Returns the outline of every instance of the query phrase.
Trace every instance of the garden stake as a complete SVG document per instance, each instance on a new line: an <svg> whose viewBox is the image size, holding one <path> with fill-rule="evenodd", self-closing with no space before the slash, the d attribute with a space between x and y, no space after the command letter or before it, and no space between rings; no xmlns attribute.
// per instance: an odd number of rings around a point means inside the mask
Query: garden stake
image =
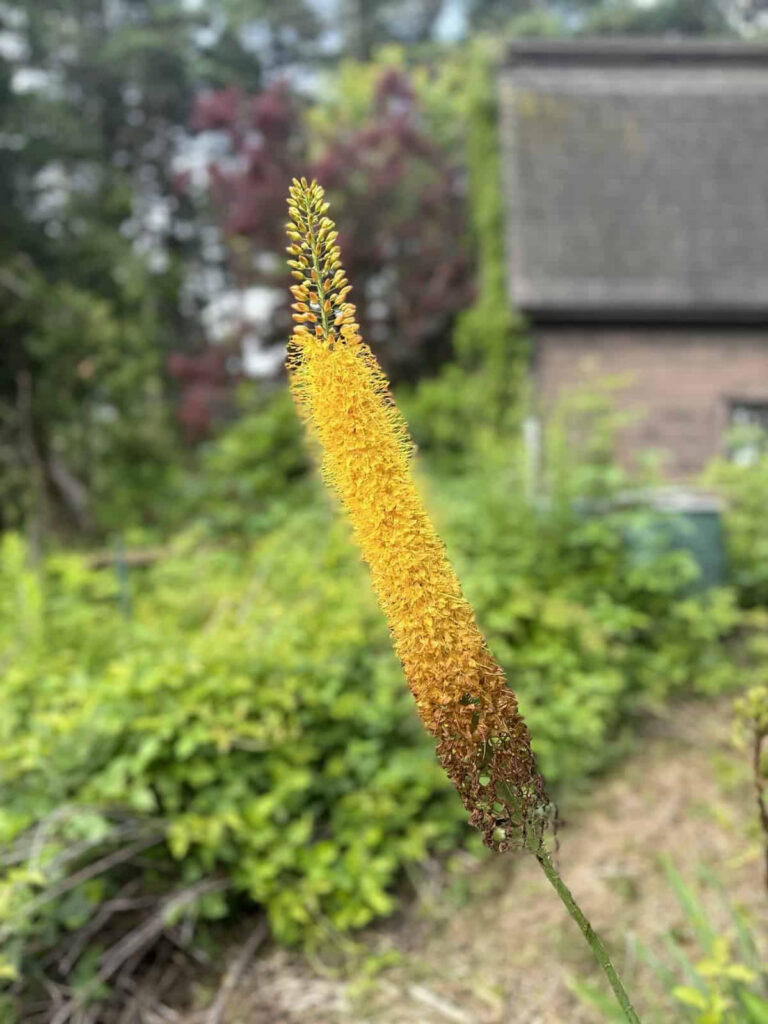
<svg viewBox="0 0 768 1024"><path fill-rule="evenodd" d="M412 445L404 422L393 402L387 379L360 335L353 305L345 300L350 288L341 265L335 225L326 215L328 205L320 185L294 180L289 191L289 265L296 282L292 287L295 328L289 344L287 363L294 400L322 449L322 475L338 495L350 519L422 721L436 741L437 755L486 845L499 852L513 848L530 849L579 926L610 983L629 1022L639 1022L603 946L553 866L543 843L554 812L531 748L530 735L503 672L488 649L441 542L423 506L411 472Z"/></svg>

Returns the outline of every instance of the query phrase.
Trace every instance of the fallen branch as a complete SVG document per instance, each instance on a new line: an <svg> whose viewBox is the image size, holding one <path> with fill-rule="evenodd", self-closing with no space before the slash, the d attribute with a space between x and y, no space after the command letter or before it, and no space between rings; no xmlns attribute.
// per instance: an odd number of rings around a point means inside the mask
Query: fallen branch
<svg viewBox="0 0 768 1024"><path fill-rule="evenodd" d="M206 893L225 890L231 885L228 879L204 879L166 898L155 912L150 915L139 925L122 938L103 955L98 975L99 981L106 982L116 974L127 960L157 939L167 927L169 916L195 901L200 896Z"/></svg>
<svg viewBox="0 0 768 1024"><path fill-rule="evenodd" d="M457 1024L470 1024L470 1018L464 1010L421 985L413 985L407 990L411 998L436 1012L445 1018Z"/></svg>
<svg viewBox="0 0 768 1024"><path fill-rule="evenodd" d="M130 845L119 849L88 865L52 886L20 908L17 916L33 913L42 906L69 891L119 865L133 859L137 854L162 841L162 835L154 834L146 836ZM11 926L0 929L0 940L5 938L11 933Z"/></svg>
<svg viewBox="0 0 768 1024"><path fill-rule="evenodd" d="M222 1017L232 993L237 986L249 962L257 950L267 938L268 932L266 922L262 921L253 931L243 946L239 954L227 970L215 997L203 1019L204 1024L220 1024Z"/></svg>
<svg viewBox="0 0 768 1024"><path fill-rule="evenodd" d="M150 549L137 549L120 552L109 549L98 551L88 557L87 563L90 569L102 569L119 563L131 567L141 567L151 565L169 555L169 548L152 548Z"/></svg>

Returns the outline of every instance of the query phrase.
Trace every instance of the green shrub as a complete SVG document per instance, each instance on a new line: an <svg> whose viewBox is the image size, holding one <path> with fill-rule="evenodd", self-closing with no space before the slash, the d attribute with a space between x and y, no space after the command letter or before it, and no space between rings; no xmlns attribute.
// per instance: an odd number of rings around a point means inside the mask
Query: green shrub
<svg viewBox="0 0 768 1024"><path fill-rule="evenodd" d="M524 469L518 461L518 468L487 465L470 479L444 484L453 497L446 504L446 534L456 539L458 569L468 595L520 699L546 777L550 782L577 781L605 766L626 745L623 729L639 712L660 708L665 700L680 693L714 694L735 686L732 658L723 641L741 622L732 592L724 588L691 595L687 589L697 570L688 553L662 547L639 558L627 536L655 525L662 537L664 523L648 509L609 505L601 514L586 514L565 495L533 507L522 498Z"/></svg>
<svg viewBox="0 0 768 1024"><path fill-rule="evenodd" d="M394 907L394 887L405 865L465 840L464 812L437 764L430 739L423 734L350 538L320 498L278 398L211 448L199 523L171 541L166 557L126 578L112 568L92 569L83 556L57 553L33 571L20 538L7 534L0 550L0 632L4 709L0 724L0 969L17 1001L38 997L45 977L60 978L62 936L77 955L62 958L87 999L103 998L121 919L107 914L111 940L95 926L123 891L143 893L160 919L216 919L251 901L265 908L277 940L305 945L362 925ZM629 527L652 514L606 501L626 483L606 453L610 425L586 432L582 454L565 457L557 430L547 443L546 501L526 493L524 452L484 430L469 440L460 475L433 475L423 484L482 625L520 695L544 773L556 790L603 768L626 743L624 728L634 715L678 692L722 690L734 676L725 638L738 620L730 591L685 596L694 569L687 555L661 548L638 561L626 539ZM249 462L253 445L267 454Z"/></svg>
<svg viewBox="0 0 768 1024"><path fill-rule="evenodd" d="M182 500L174 510L173 523L183 525L191 521L203 526L213 537L245 540L262 535L280 524L291 510L300 507L316 496L309 482L309 457L303 442L295 408L285 387L280 385L276 390L262 385L242 389L239 396L239 419L221 435L203 446L199 454L198 465L185 475L181 486Z"/></svg>
<svg viewBox="0 0 768 1024"><path fill-rule="evenodd" d="M192 538L180 538L171 558L154 567L134 588L132 620L122 618L111 573L88 571L79 557L51 558L43 581L25 568L19 538L7 536L3 548L4 647L13 660L5 675L0 777L5 798L0 817L0 838L11 845L62 808L82 808L90 830L95 819L109 844L108 818L118 813L163 825L167 856L179 861L178 877L188 883L210 872L227 871L235 887L267 907L276 936L289 942L310 937L311 929L356 927L392 906L387 890L402 863L423 856L435 839L455 837L461 816L420 733L381 624L342 531L321 515L299 517L248 553L197 549ZM56 860L58 840L40 861Z"/></svg>
<svg viewBox="0 0 768 1024"><path fill-rule="evenodd" d="M733 433L730 439L731 448L740 450L749 457L735 460L721 459L714 460L704 473L704 482L724 496L727 503L724 521L725 525L730 581L737 590L741 602L745 607L768 606L768 524L765 513L768 502L768 437L761 431L754 428L742 428Z"/></svg>

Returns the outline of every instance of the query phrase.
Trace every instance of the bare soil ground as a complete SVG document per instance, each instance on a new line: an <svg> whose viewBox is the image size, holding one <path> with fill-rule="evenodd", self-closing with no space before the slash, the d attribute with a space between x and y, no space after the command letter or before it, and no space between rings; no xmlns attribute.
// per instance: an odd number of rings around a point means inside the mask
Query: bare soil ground
<svg viewBox="0 0 768 1024"><path fill-rule="evenodd" d="M329 958L313 963L281 950L265 949L253 959L228 997L219 1024L573 1024L602 1020L574 995L570 982L575 976L602 985L575 927L531 856L517 855L476 862L468 857L459 873L428 869L414 881L418 895L397 918L365 934L355 955L347 954L346 969L328 968ZM656 1006L653 1020L674 1020L674 1011L658 1011L661 994L654 976L632 952L635 937L656 948L661 934L673 928L686 935L685 920L659 861L666 854L688 881L702 864L714 871L735 903L749 909L759 940L768 940L768 898L762 884L760 851L747 763L730 745L730 709L727 705L689 704L648 725L637 753L584 797L564 801L559 860L564 878L610 948L641 1013ZM726 913L714 895L706 903L713 921L726 927Z"/></svg>

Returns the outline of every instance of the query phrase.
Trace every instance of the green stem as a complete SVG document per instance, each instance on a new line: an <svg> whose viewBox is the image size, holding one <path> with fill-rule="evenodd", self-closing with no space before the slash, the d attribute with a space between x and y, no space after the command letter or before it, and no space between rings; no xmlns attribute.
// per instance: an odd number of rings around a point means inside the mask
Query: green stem
<svg viewBox="0 0 768 1024"><path fill-rule="evenodd" d="M630 1024L640 1024L640 1020L633 1008L630 1000L603 944L560 876L546 851L542 848L535 852L535 856L547 877L560 897L567 910L576 922L590 947L596 959L606 976L621 1008Z"/></svg>

